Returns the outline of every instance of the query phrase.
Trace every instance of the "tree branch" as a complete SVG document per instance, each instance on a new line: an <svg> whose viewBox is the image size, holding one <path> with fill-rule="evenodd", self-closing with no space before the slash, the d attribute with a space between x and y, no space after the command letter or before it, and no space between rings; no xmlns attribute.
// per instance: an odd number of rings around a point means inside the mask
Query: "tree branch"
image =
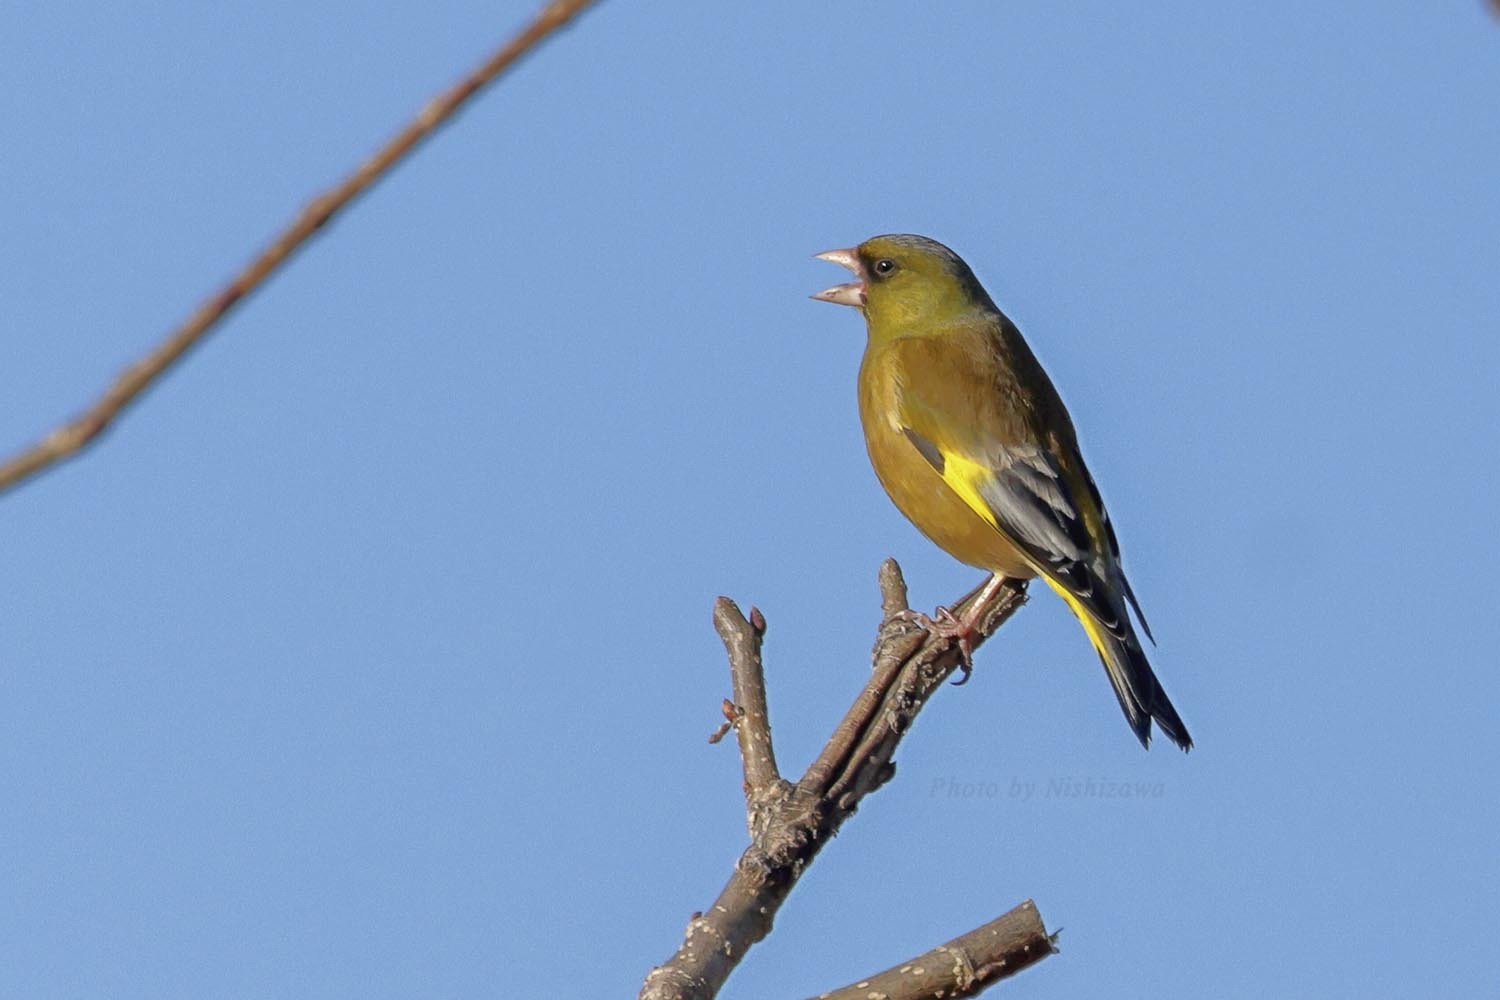
<svg viewBox="0 0 1500 1000"><path fill-rule="evenodd" d="M0 464L0 493L79 452L96 439L121 413L189 351L239 303L285 263L314 233L378 180L476 94L550 34L564 25L596 0L556 0L542 9L528 26L455 85L430 101L399 133L336 186L315 197L272 243L225 286L213 294L179 327L125 371L83 413L53 430L39 441Z"/></svg>
<svg viewBox="0 0 1500 1000"><path fill-rule="evenodd" d="M1054 935L1048 935L1033 901L1027 900L1011 911L978 928L877 975L818 996L815 1000L868 1000L874 996L884 1000L952 1000L979 995L983 990L1056 952Z"/></svg>
<svg viewBox="0 0 1500 1000"><path fill-rule="evenodd" d="M785 784L776 765L771 735L760 648L767 624L760 611L753 607L748 622L731 599L720 597L716 602L714 612L715 627L725 645L731 668L733 702L726 706L726 715L737 734L744 771L744 786L752 829L758 804Z"/></svg>
<svg viewBox="0 0 1500 1000"><path fill-rule="evenodd" d="M693 915L676 955L648 973L639 1000L711 1000L750 947L770 933L775 914L804 870L868 794L894 775L892 756L923 705L962 662L957 642L910 620L904 579L895 560L887 560L879 573L884 617L875 648L873 673L821 753L796 784L776 778L751 795L759 765L744 759L751 840L722 891L707 912ZM758 640L765 627L746 624L731 600L720 597L714 616L729 653L737 702L757 683L764 707ZM975 649L1025 602L1025 583L1012 580L998 590L979 615ZM758 754L761 736L740 733L740 746ZM744 724L759 726L741 706L730 714L737 728ZM952 609L961 617L978 597L977 589ZM765 755L773 764L768 724L764 734ZM753 656L746 648L753 638Z"/></svg>

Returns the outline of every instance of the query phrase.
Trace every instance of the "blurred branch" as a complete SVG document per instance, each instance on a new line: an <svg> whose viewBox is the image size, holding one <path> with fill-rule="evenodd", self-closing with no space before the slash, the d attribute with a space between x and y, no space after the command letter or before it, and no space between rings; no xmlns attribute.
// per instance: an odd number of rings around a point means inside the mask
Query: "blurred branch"
<svg viewBox="0 0 1500 1000"><path fill-rule="evenodd" d="M925 627L909 612L905 582L895 561L887 559L880 572L883 618L874 652L874 672L815 761L795 784L776 774L761 668L760 645L766 624L757 611L747 621L730 599L720 598L715 607L715 623L728 651L735 698L749 697L753 704L727 704L726 716L740 733L751 842L741 855L725 887L707 911L693 915L677 953L647 975L639 1000L711 1000L752 945L771 933L774 917L803 872L866 796L894 776L893 754L930 696L963 663L956 639ZM975 649L1025 602L1025 583L1011 581L994 593L979 617ZM949 987L966 981L969 997L1001 977L994 969L979 981L949 952ZM964 955L978 955L976 969L993 967L1002 953L977 947L992 924L964 936ZM953 607L961 618L979 597L978 589ZM1036 960L1050 952L1031 941Z"/></svg>
<svg viewBox="0 0 1500 1000"><path fill-rule="evenodd" d="M1027 900L1007 913L982 926L884 972L839 989L819 995L815 1000L867 1000L874 996L886 1000L951 1000L979 995L985 989L1056 952L1054 935L1048 935L1033 901Z"/></svg>
<svg viewBox="0 0 1500 1000"><path fill-rule="evenodd" d="M336 186L315 197L269 246L226 285L208 298L182 325L121 374L88 409L0 465L0 493L82 450L93 441L131 404L206 335L239 302L281 267L309 238L385 174L483 88L554 31L560 28L596 0L556 0L542 9L531 23L462 80L430 101L407 126Z"/></svg>

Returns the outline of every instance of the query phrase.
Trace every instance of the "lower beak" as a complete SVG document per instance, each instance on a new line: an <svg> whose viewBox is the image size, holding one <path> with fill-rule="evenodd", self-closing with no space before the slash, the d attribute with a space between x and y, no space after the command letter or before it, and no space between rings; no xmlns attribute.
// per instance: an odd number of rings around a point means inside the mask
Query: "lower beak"
<svg viewBox="0 0 1500 1000"><path fill-rule="evenodd" d="M811 296L814 299L841 305L860 307L865 305L865 287L862 281L856 281L833 286ZM862 268L858 257L853 249L838 249L816 254L816 258L838 264L848 269L857 276L861 276Z"/></svg>

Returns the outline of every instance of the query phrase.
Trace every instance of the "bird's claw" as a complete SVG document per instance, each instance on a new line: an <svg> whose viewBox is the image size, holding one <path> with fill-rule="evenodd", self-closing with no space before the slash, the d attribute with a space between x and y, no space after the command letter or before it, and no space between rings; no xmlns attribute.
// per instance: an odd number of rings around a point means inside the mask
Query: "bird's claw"
<svg viewBox="0 0 1500 1000"><path fill-rule="evenodd" d="M956 643L960 656L960 667L961 677L953 682L953 686L961 686L968 682L973 672L973 639L975 634L972 625L960 619L946 606L940 606L937 610L937 634L951 639Z"/></svg>
<svg viewBox="0 0 1500 1000"><path fill-rule="evenodd" d="M955 642L959 653L961 677L953 682L956 687L967 683L973 673L973 641L975 633L972 625L960 619L947 607L939 606L935 618L911 609L898 612L892 616L892 620L914 624L922 628L935 638Z"/></svg>

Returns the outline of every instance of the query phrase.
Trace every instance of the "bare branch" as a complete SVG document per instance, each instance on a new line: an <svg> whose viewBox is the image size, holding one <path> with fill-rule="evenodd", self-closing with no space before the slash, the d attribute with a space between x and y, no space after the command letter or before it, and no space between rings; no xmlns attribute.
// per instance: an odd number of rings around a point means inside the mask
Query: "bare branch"
<svg viewBox="0 0 1500 1000"><path fill-rule="evenodd" d="M882 565L879 576L882 594L883 623L873 652L874 674L836 728L833 735L802 778L801 783L804 789L820 795L827 791L835 771L846 763L856 743L880 709L897 674L923 644L922 631L905 629L897 617L908 610L906 585L897 561L888 558Z"/></svg>
<svg viewBox="0 0 1500 1000"><path fill-rule="evenodd" d="M997 919L884 972L845 987L820 995L814 1000L869 1000L872 996L887 1000L948 1000L976 996L989 987L1056 952L1054 937L1048 934L1033 901L1028 900Z"/></svg>
<svg viewBox="0 0 1500 1000"><path fill-rule="evenodd" d="M748 622L733 601L722 596L715 602L714 617L715 627L724 643L730 664L733 694L733 725L737 735L744 770L745 792L751 813L750 821L753 830L756 804L782 780L774 757L760 648L767 623L758 608L753 608Z"/></svg>
<svg viewBox="0 0 1500 1000"><path fill-rule="evenodd" d="M896 562L888 560L880 575L884 616L874 653L874 672L822 752L796 785L778 779L751 802L751 842L740 857L726 885L708 911L693 915L677 953L647 975L640 1000L711 1000L751 946L770 933L774 917L801 874L868 794L894 775L893 753L927 699L962 662L956 639L928 629L899 613L906 610L905 585ZM979 617L979 632L971 644L976 648L1025 601L1025 583L1012 580L994 593ZM715 620L728 619L735 642L725 639L733 663L745 634L726 613L733 603L721 598ZM962 615L978 594L967 596L954 610ZM754 675L760 677L758 635L754 648ZM745 760L747 786L751 783L751 761ZM739 698L739 666L732 666Z"/></svg>
<svg viewBox="0 0 1500 1000"><path fill-rule="evenodd" d="M878 575L878 581L882 597L882 606L883 620L888 620L909 610L908 589L901 570L895 559L888 557L881 565Z"/></svg>
<svg viewBox="0 0 1500 1000"><path fill-rule="evenodd" d="M225 286L213 294L177 329L131 366L83 413L47 434L44 438L0 464L0 493L75 454L94 441L120 414L190 350L237 304L275 272L315 233L380 178L478 92L549 35L561 27L596 0L556 0L542 9L528 26L455 85L430 101L399 133L336 186L315 197L272 243Z"/></svg>

